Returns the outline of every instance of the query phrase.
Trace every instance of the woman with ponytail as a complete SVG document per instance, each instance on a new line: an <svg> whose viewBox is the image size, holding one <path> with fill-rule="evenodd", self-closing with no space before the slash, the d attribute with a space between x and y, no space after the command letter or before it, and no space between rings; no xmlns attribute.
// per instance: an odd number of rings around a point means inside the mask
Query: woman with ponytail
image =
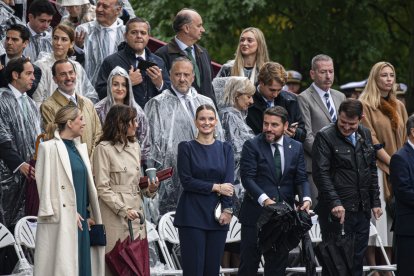
<svg viewBox="0 0 414 276"><path fill-rule="evenodd" d="M38 216L38 223L36 236L35 275L104 275L104 246L90 246L89 232L91 224L102 224L97 193L94 183L86 144L81 144L79 138L84 130L85 124L82 112L74 105L70 104L61 108L56 114L54 122L46 126L47 140L39 145L38 155L36 167L36 179L40 202Z"/></svg>
<svg viewBox="0 0 414 276"><path fill-rule="evenodd" d="M88 98L95 104L98 100L98 96L95 90L87 76L85 71L80 63L72 59L71 57L74 53L73 45L74 46L75 33L73 29L66 25L60 24L54 28L52 35L52 43L53 53L40 52L38 60L34 64L40 68L42 72L41 78L37 88L33 95L33 99L39 107L45 99L52 95L57 88L58 87L53 78L52 72L51 68L56 61L69 58L74 65L76 73L76 93L80 95Z"/></svg>

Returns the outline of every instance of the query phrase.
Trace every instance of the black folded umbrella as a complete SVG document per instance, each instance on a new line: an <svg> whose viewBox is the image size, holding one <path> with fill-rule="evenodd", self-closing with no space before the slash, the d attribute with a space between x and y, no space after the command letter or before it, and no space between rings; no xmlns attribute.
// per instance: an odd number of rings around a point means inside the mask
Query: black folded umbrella
<svg viewBox="0 0 414 276"><path fill-rule="evenodd" d="M322 242L319 243L317 247L318 248L317 253L319 261L322 263L322 267L324 275L335 276L353 276L353 266L354 244L354 235L350 234L346 234L344 230L344 224L342 224L342 228L341 233L335 233L325 234L322 238Z"/></svg>
<svg viewBox="0 0 414 276"><path fill-rule="evenodd" d="M303 236L312 226L310 216L304 211L296 212L290 205L285 202L278 202L264 208L262 213L257 222L258 244L264 254L266 251L273 249L290 251L298 245L300 240Z"/></svg>

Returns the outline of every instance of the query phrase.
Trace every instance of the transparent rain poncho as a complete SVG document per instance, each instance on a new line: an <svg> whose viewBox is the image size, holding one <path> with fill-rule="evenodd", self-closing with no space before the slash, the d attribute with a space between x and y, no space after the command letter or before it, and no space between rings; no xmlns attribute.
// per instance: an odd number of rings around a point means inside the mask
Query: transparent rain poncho
<svg viewBox="0 0 414 276"><path fill-rule="evenodd" d="M110 41L105 41L105 32L100 24L96 20L81 25L76 28L76 32L80 32L82 31L86 33L83 50L85 55L85 60L84 67L88 77L92 84L95 85L100 66L105 58L109 55L117 52L117 48L120 43L124 41L124 36L125 28L121 19L118 18L116 22L116 27L114 28L116 33L116 38L113 42L113 47L109 49L109 54L105 54L105 49L109 42Z"/></svg>
<svg viewBox="0 0 414 276"><path fill-rule="evenodd" d="M40 53L43 52L49 53L53 52L52 43L52 29L50 26L49 29L41 34L31 35L27 47L23 50L23 55L30 58L31 62L36 62L40 57Z"/></svg>
<svg viewBox="0 0 414 276"><path fill-rule="evenodd" d="M28 97L30 107L25 116L22 114L20 106L12 91L8 88L0 88L0 144L10 142L19 155L25 162L29 162L32 158L35 151L35 142L37 137L40 133L40 115L33 101ZM20 218L24 216L25 178L18 169L15 173L5 164L4 160L0 159L0 222L7 227L15 224Z"/></svg>
<svg viewBox="0 0 414 276"><path fill-rule="evenodd" d="M131 81L128 74L126 70L118 66L117 65L111 72L108 78L107 92L107 96L96 104L95 108L100 119L102 125L111 106L115 104L111 89L112 81L114 77L118 75L127 78L128 87L127 96L129 100L128 106L136 108L137 112L138 127L136 131L136 136L140 145L141 149L141 157L143 160L147 160L149 153L150 149L149 130L149 125L148 120L144 112L140 106L135 102L132 88Z"/></svg>
<svg viewBox="0 0 414 276"><path fill-rule="evenodd" d="M219 112L222 124L225 140L231 144L234 152L235 170L234 174L235 178L234 184L235 192L234 194L236 198L234 204L235 212L238 212L242 200L244 195L244 189L241 182L240 173L240 162L241 154L244 142L250 139L254 138L254 134L252 130L246 123L245 119L247 115L247 112L242 112L233 107L229 106L221 109Z"/></svg>
<svg viewBox="0 0 414 276"><path fill-rule="evenodd" d="M37 65L41 69L42 75L40 81L36 90L32 96L38 107L49 97L54 93L58 86L53 79L52 71L52 67L56 60L53 53L42 52L40 55L40 59L33 64ZM87 76L85 71L81 64L76 61L72 60L71 61L74 65L76 73L76 85L75 92L79 95L86 97L95 103L99 100L98 95Z"/></svg>
<svg viewBox="0 0 414 276"><path fill-rule="evenodd" d="M151 145L150 160L160 164L160 169L173 167L174 173L170 179L161 182L157 196L149 203L149 210L153 221L158 222L159 216L171 211L175 211L182 190L177 171L177 154L178 144L182 141L187 141L195 139L197 135L197 130L194 123L194 119L189 114L173 91L167 89L157 96L151 99L146 105L144 110L147 115L150 125L150 137ZM208 104L215 107L211 99L197 93L192 87L190 91L195 109L202 104ZM216 126L216 139L223 140L222 127L219 121ZM149 167L154 165L149 163Z"/></svg>
<svg viewBox="0 0 414 276"><path fill-rule="evenodd" d="M220 111L225 105L223 101L224 95L224 89L227 82L231 77L217 77L213 79L212 83L213 89L215 93L216 100L218 109Z"/></svg>

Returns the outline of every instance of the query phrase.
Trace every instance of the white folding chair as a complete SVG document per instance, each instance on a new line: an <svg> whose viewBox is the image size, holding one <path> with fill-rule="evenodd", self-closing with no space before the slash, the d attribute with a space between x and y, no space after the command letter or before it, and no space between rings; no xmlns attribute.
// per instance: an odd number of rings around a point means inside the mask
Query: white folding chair
<svg viewBox="0 0 414 276"><path fill-rule="evenodd" d="M395 276L394 270L395 272L397 269L396 265L391 263L388 258L387 254L383 245L382 240L377 230L375 225L371 222L370 223L370 231L369 236L371 237L375 236L377 243L379 246L381 250L384 260L385 258L386 265L366 266L364 266L364 271L369 271L369 272L368 276L371 275L376 272L387 271L389 271Z"/></svg>
<svg viewBox="0 0 414 276"><path fill-rule="evenodd" d="M24 263L27 260L23 250L22 245L23 245L27 248L35 250L35 244L37 225L37 216L27 216L20 219L17 223L14 230L14 235L17 247L18 247L20 257L20 261ZM33 264L33 260L29 254L27 257Z"/></svg>
<svg viewBox="0 0 414 276"><path fill-rule="evenodd" d="M15 239L12 234L4 225L0 223L0 248L7 247L5 246L13 245L16 253L18 257L20 263L19 267L21 270L30 269L31 267L24 255L23 252L17 244Z"/></svg>
<svg viewBox="0 0 414 276"><path fill-rule="evenodd" d="M179 241L178 230L173 224L174 217L176 212L168 212L161 217L158 227L158 231L160 239L160 245L163 256L166 262L170 269L181 270L182 268L176 252L173 248L171 255L165 242L166 240L174 245L179 246Z"/></svg>

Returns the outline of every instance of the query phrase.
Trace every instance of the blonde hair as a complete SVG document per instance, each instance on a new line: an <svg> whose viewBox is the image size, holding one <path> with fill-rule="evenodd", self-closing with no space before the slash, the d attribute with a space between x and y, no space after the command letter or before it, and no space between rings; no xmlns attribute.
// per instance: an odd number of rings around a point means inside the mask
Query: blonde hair
<svg viewBox="0 0 414 276"><path fill-rule="evenodd" d="M236 102L236 98L241 95L253 95L255 92L255 87L249 79L245 77L230 77L225 86L224 91L223 104L226 106L231 106L235 107Z"/></svg>
<svg viewBox="0 0 414 276"><path fill-rule="evenodd" d="M382 69L386 67L390 67L393 71L395 75L395 80L394 84L395 84L396 80L396 74L394 66L388 62L382 61L375 64L371 69L367 83L359 99L362 102L375 110L380 106L381 92L378 86L378 82ZM396 100L396 89L398 88L394 85L389 93L390 100Z"/></svg>
<svg viewBox="0 0 414 276"><path fill-rule="evenodd" d="M257 42L256 63L256 68L252 69L260 68L264 63L269 61L268 51L266 41L263 33L260 29L253 27L248 27L241 32L238 45L235 54L235 58L234 65L231 70L231 76L240 76L243 71L244 67L244 60L241 52L240 45L240 39L243 34L247 32L252 32Z"/></svg>
<svg viewBox="0 0 414 276"><path fill-rule="evenodd" d="M48 123L45 128L46 136L45 135L45 140L49 140L53 138L54 137L54 133L57 129L60 132L64 130L66 127L67 122L70 120L75 120L81 112L79 108L72 104L68 104L58 110L55 116L54 122Z"/></svg>

